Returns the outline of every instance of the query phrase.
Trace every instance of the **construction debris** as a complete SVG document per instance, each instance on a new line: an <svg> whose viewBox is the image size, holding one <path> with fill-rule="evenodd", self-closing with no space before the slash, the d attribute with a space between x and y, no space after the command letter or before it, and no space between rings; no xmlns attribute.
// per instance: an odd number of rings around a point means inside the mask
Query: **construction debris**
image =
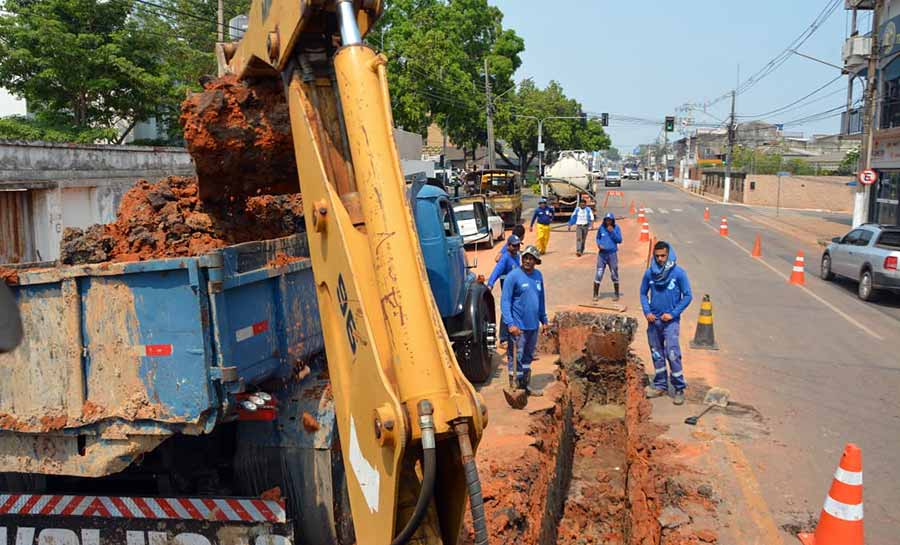
<svg viewBox="0 0 900 545"><path fill-rule="evenodd" d="M277 196L265 195L242 199L234 198L209 204L199 200L196 177L170 177L154 183L141 180L122 197L115 223L105 225L94 225L84 229L67 228L64 232L60 250L60 261L65 264L101 263L111 261L134 261L161 258L201 255L217 248L239 243L283 237L302 231L303 227L302 199L298 193Z"/></svg>

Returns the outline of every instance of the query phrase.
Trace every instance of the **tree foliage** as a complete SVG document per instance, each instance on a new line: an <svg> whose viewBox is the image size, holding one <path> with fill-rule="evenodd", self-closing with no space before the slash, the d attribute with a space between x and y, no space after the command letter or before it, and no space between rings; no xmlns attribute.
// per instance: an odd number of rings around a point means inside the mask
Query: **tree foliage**
<svg viewBox="0 0 900 545"><path fill-rule="evenodd" d="M538 122L543 118L542 139L545 146L545 157L551 158L556 151L567 149L602 150L609 147L610 140L599 121L587 118L579 102L566 96L560 84L553 80L543 90L530 80L526 80L505 100L498 104L497 134L514 152L519 162L521 171L525 172L538 153L537 144ZM552 117L569 117L577 119L548 119Z"/></svg>
<svg viewBox="0 0 900 545"><path fill-rule="evenodd" d="M156 17L141 14L130 0L112 0L105 2L94 0L6 0L0 19L0 82L15 95L27 99L29 110L41 117L40 124L86 135L95 130L129 126L154 114L159 103L171 95L172 68L166 60L170 39L164 26Z"/></svg>

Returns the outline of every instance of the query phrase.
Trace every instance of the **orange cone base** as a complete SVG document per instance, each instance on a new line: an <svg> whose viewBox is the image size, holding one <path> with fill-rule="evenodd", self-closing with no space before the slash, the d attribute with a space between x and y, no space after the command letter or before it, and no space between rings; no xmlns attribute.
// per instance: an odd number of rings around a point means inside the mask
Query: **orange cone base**
<svg viewBox="0 0 900 545"><path fill-rule="evenodd" d="M815 545L816 541L815 540L815 535L811 533L801 533L797 536L802 545Z"/></svg>

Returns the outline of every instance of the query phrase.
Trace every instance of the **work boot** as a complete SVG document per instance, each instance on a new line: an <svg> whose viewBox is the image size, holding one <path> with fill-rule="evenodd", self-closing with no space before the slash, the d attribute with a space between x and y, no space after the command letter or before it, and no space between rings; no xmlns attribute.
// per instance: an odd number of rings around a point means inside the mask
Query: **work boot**
<svg viewBox="0 0 900 545"><path fill-rule="evenodd" d="M667 392L664 390L658 389L651 385L645 386L645 395L647 399L651 399L664 396Z"/></svg>
<svg viewBox="0 0 900 545"><path fill-rule="evenodd" d="M528 396L535 397L539 397L543 395L542 389L534 388L530 387L531 374L531 370L529 370L524 372L523 381L523 388L527 391Z"/></svg>
<svg viewBox="0 0 900 545"><path fill-rule="evenodd" d="M593 284L593 301L595 302L599 300L599 287L600 287L599 283L595 282Z"/></svg>
<svg viewBox="0 0 900 545"><path fill-rule="evenodd" d="M677 391L674 396L673 400L673 404L676 405L683 405L685 401L684 391Z"/></svg>
<svg viewBox="0 0 900 545"><path fill-rule="evenodd" d="M613 301L618 301L620 297L620 293L619 284L618 282L614 282L614 294Z"/></svg>

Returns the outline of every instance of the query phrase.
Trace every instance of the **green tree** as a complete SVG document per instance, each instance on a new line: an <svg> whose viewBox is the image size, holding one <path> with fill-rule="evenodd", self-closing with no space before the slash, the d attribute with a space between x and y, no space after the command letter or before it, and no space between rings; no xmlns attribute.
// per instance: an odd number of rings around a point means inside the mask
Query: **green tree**
<svg viewBox="0 0 900 545"><path fill-rule="evenodd" d="M132 0L6 0L0 16L0 80L11 93L27 100L30 111L36 115L41 126L73 135L76 140L100 130L124 127L128 130L137 122L155 114L159 105L172 97L172 69L166 60L173 40L166 27L158 17L135 10ZM22 126L14 120L6 124Z"/></svg>
<svg viewBox="0 0 900 545"><path fill-rule="evenodd" d="M620 161L622 158L620 153L618 149L614 147L609 147L606 151L605 155L608 160L615 161ZM594 148L597 149L602 149L600 148Z"/></svg>
<svg viewBox="0 0 900 545"><path fill-rule="evenodd" d="M389 59L388 69L395 123L408 130L424 134L432 122L444 128L454 144L472 149L486 141L486 107L484 91L484 63L487 58L491 84L497 94L512 88L512 75L521 63L519 55L524 49L524 42L511 30L502 28L502 13L498 8L488 5L486 0L392 0L387 3L383 17L367 38L370 44L385 51Z"/></svg>
<svg viewBox="0 0 900 545"><path fill-rule="evenodd" d="M552 81L542 90L529 80L525 80L516 91L498 105L497 128L498 137L505 141L517 158L522 172L526 171L537 155L537 142L538 120L544 119L542 138L545 148L545 157L550 157L559 150L570 149L601 150L610 146L609 138L598 120L588 120L577 100L568 98L558 82ZM575 117L581 119L549 119L552 117ZM501 149L501 156L508 161Z"/></svg>
<svg viewBox="0 0 900 545"><path fill-rule="evenodd" d="M837 173L841 175L850 175L855 173L858 169L860 152L858 148L847 152L845 156L839 165Z"/></svg>

